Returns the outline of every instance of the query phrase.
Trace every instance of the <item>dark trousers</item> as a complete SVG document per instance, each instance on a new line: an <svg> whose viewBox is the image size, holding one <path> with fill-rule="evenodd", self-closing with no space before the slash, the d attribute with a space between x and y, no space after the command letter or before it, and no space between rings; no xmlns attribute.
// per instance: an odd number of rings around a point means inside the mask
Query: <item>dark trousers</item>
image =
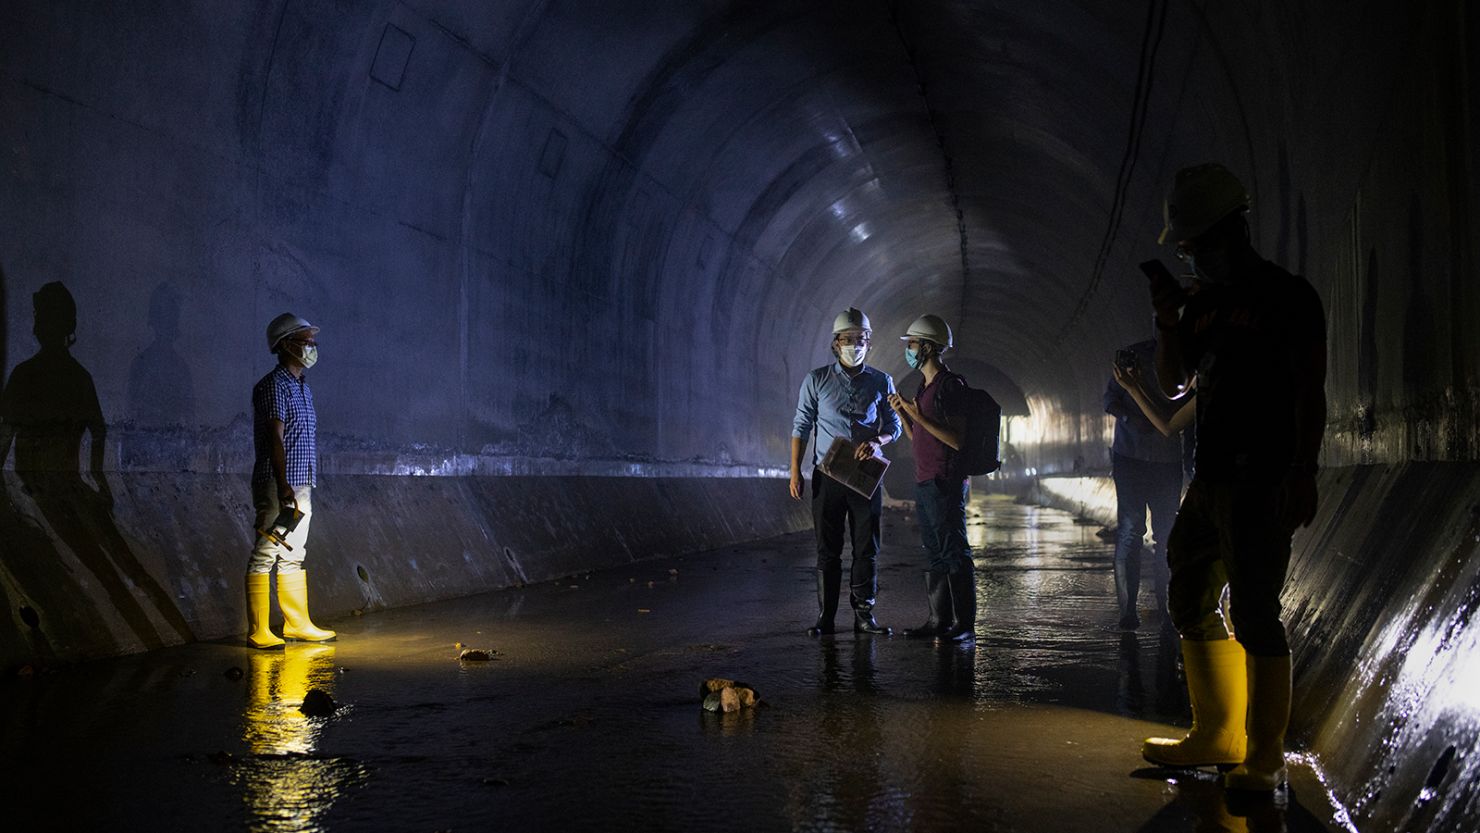
<svg viewBox="0 0 1480 833"><path fill-rule="evenodd" d="M1170 572L1169 607L1174 625L1184 639L1200 641L1227 639L1228 633L1219 604L1225 585L1229 591L1229 607L1235 636L1249 654L1269 657L1288 656L1289 648L1282 622L1280 596L1288 568L1292 531L1281 526L1276 515L1277 485L1210 483L1193 478L1168 541Z"/></svg>
<svg viewBox="0 0 1480 833"><path fill-rule="evenodd" d="M812 478L812 510L817 546L817 569L825 575L841 575L841 557L846 535L851 535L852 557L849 582L852 608L866 610L873 608L877 594L877 556L879 551L882 509L882 487L867 499L815 468Z"/></svg>
<svg viewBox="0 0 1480 833"><path fill-rule="evenodd" d="M1149 508L1153 537L1152 584L1158 609L1166 611L1168 572L1165 553L1181 495L1182 471L1180 462L1160 463L1113 455L1112 462L1117 504L1117 533L1114 568L1117 599L1121 617L1136 617L1140 581L1142 543L1146 530L1146 516Z"/></svg>
<svg viewBox="0 0 1480 833"><path fill-rule="evenodd" d="M969 480L927 480L916 485L916 504L922 542L931 572L941 576L971 569L972 553L966 537L965 518L965 507L969 493Z"/></svg>

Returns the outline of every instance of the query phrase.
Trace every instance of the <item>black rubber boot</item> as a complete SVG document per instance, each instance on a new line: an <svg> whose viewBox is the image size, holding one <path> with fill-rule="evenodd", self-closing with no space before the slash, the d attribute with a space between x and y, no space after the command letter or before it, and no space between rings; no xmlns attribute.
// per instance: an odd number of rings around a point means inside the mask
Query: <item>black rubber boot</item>
<svg viewBox="0 0 1480 833"><path fill-rule="evenodd" d="M940 640L958 644L970 644L975 642L976 594L973 568L969 567L949 575L946 579L953 615L950 626L941 631Z"/></svg>
<svg viewBox="0 0 1480 833"><path fill-rule="evenodd" d="M819 616L813 627L808 629L808 634L814 636L826 635L835 633L834 622L839 599L841 576L841 564L833 568L816 570L817 590L819 609Z"/></svg>
<svg viewBox="0 0 1480 833"><path fill-rule="evenodd" d="M861 602L857 598L853 598L852 603L854 614L854 623L853 628L856 633L861 633L889 635L893 632L890 628L879 625L872 614L873 603L869 602Z"/></svg>
<svg viewBox="0 0 1480 833"><path fill-rule="evenodd" d="M936 638L948 627L952 620L952 605L947 576L928 571L925 574L928 608L927 620L920 627L904 629L903 635L908 638Z"/></svg>

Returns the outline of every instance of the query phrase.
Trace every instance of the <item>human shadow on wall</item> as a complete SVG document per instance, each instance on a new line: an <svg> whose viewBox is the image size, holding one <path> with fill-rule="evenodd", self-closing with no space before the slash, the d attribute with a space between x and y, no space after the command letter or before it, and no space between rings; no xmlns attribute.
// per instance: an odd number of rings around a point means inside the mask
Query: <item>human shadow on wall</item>
<svg viewBox="0 0 1480 833"><path fill-rule="evenodd" d="M35 521L17 510L0 471L0 534L5 542L0 548L0 603L15 630L0 626L0 648L7 657L18 658L28 655L33 669L56 664L57 652L42 627L38 607L43 611L64 609L64 592L72 583L50 539ZM7 282L4 268L0 265L0 372L8 368ZM95 611L85 607L81 612L83 632L100 632L105 624ZM4 423L0 421L0 439L5 439L7 452L9 439ZM0 454L0 470L6 455Z"/></svg>
<svg viewBox="0 0 1480 833"><path fill-rule="evenodd" d="M148 322L154 338L134 359L130 368L128 387L128 405L130 414L139 426L154 428L194 425L195 407L193 380L186 362L175 346L180 331L181 299L179 290L170 282L163 282L156 287L150 296Z"/></svg>
<svg viewBox="0 0 1480 833"><path fill-rule="evenodd" d="M181 641L193 641L191 629L167 592L140 563L113 518L113 494L102 471L107 430L91 376L69 351L76 338L76 301L61 282L44 284L33 296L34 320L33 332L39 344L38 353L16 366L0 395L0 462L14 445L16 475L59 540L97 580L126 624L147 649L165 644L133 590L138 587ZM85 481L79 466L83 433L90 434L89 472L93 483ZM85 592L81 582L73 581L73 592L80 596ZM67 611L86 606L72 603Z"/></svg>

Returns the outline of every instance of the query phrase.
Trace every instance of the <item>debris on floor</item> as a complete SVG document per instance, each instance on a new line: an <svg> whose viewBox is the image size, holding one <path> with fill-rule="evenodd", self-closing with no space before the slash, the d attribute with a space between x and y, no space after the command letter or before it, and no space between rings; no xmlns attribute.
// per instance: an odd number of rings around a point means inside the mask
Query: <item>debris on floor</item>
<svg viewBox="0 0 1480 833"><path fill-rule="evenodd" d="M752 687L746 683L723 678L710 678L700 684L700 694L703 709L710 712L732 713L756 706L760 699Z"/></svg>
<svg viewBox="0 0 1480 833"><path fill-rule="evenodd" d="M300 709L302 713L310 717L327 717L332 715L339 706L328 693L318 688L311 688L305 694Z"/></svg>

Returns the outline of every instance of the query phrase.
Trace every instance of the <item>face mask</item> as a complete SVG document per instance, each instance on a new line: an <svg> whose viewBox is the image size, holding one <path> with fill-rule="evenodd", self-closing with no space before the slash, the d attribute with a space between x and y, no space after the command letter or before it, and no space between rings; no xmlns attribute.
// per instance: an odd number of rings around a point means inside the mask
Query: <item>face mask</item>
<svg viewBox="0 0 1480 833"><path fill-rule="evenodd" d="M304 346L297 358L306 370L310 368L318 361L318 352L316 346Z"/></svg>
<svg viewBox="0 0 1480 833"><path fill-rule="evenodd" d="M851 369L857 367L862 364L867 351L867 347L863 345L839 345L838 350L838 357L841 363L846 367Z"/></svg>
<svg viewBox="0 0 1480 833"><path fill-rule="evenodd" d="M921 355L917 349L907 347L905 351L905 357L907 365L911 368L917 370L922 369L925 363L925 358Z"/></svg>
<svg viewBox="0 0 1480 833"><path fill-rule="evenodd" d="M1185 249L1179 256L1197 280L1203 283L1226 283L1232 271L1228 256L1228 247L1216 244L1211 246L1204 244L1204 251L1200 257Z"/></svg>
<svg viewBox="0 0 1480 833"><path fill-rule="evenodd" d="M1204 283L1212 283L1216 282L1213 278L1204 272L1199 266L1199 262L1195 256L1188 254L1183 257L1183 261L1195 280Z"/></svg>

